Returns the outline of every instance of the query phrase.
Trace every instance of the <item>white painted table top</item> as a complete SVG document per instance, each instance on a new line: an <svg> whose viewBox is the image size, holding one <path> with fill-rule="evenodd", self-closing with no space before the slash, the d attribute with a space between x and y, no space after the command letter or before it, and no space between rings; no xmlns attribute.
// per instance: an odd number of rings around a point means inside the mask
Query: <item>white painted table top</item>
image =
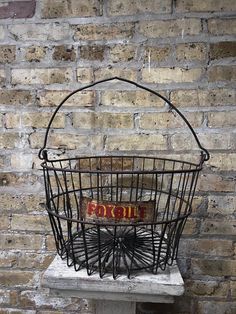
<svg viewBox="0 0 236 314"><path fill-rule="evenodd" d="M75 296L91 299L134 301L155 302L173 302L173 297L182 295L184 291L184 283L177 265L172 266L167 268L164 272L162 271L155 275L153 274L140 272L129 280L126 275L120 275L115 281L112 276L113 275L107 274L101 279L97 272L88 277L85 269L76 272L73 267L68 267L65 260L61 260L60 256L56 256L52 263L45 272L42 279L42 285L45 287L50 288L51 292L55 294Z"/></svg>

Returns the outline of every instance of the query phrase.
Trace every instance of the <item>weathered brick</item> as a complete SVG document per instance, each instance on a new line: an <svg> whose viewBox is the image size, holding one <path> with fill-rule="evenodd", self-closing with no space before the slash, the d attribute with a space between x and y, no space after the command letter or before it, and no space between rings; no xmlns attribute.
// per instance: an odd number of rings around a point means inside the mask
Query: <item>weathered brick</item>
<svg viewBox="0 0 236 314"><path fill-rule="evenodd" d="M229 153L225 154L216 154L212 155L210 160L209 161L209 165L215 168L219 171L219 170L226 171L233 171L235 170L236 160L236 153Z"/></svg>
<svg viewBox="0 0 236 314"><path fill-rule="evenodd" d="M172 91L171 94L171 101L178 107L185 107L212 106L234 105L236 100L235 95L235 91L234 89L230 89L218 88L220 89L202 90L201 89L195 90L180 90Z"/></svg>
<svg viewBox="0 0 236 314"><path fill-rule="evenodd" d="M16 290L9 290L5 288L6 289L0 289L0 302L1 306L15 306L17 305L18 293Z"/></svg>
<svg viewBox="0 0 236 314"><path fill-rule="evenodd" d="M230 286L231 294L232 298L236 298L236 281L230 281Z"/></svg>
<svg viewBox="0 0 236 314"><path fill-rule="evenodd" d="M4 270L0 271L0 279L1 285L8 286L6 287L23 286L32 286L32 282L34 277L34 272L29 271L11 270L10 272L8 271L2 271Z"/></svg>
<svg viewBox="0 0 236 314"><path fill-rule="evenodd" d="M34 100L32 95L31 92L32 91L24 90L13 90L10 89L6 90L0 90L0 104L5 105L27 105L32 104Z"/></svg>
<svg viewBox="0 0 236 314"><path fill-rule="evenodd" d="M81 67L79 68L77 68L77 81L80 83L91 83L93 80L93 70L91 68L87 68Z"/></svg>
<svg viewBox="0 0 236 314"><path fill-rule="evenodd" d="M170 58L172 54L170 46L147 46L149 47L145 47L144 56L145 63L146 62L160 62L165 61L169 58Z"/></svg>
<svg viewBox="0 0 236 314"><path fill-rule="evenodd" d="M30 171L33 167L33 161L32 154L26 154L22 153L14 154L14 152L11 156L11 161L10 159L11 166L13 169L25 171L27 170Z"/></svg>
<svg viewBox="0 0 236 314"><path fill-rule="evenodd" d="M108 136L106 142L106 150L161 150L166 149L166 144L167 146L166 140L163 135L159 134L155 135L149 134L151 135L145 134L129 134L131 135L126 135L122 136L120 135Z"/></svg>
<svg viewBox="0 0 236 314"><path fill-rule="evenodd" d="M115 63L122 62L126 62L134 60L135 58L137 47L133 45L126 45L118 44L114 46L111 46L110 49L110 57L111 61Z"/></svg>
<svg viewBox="0 0 236 314"><path fill-rule="evenodd" d="M34 310L29 310L23 309L23 310L11 308L9 308L3 307L5 308L0 308L0 314L36 314L36 311ZM61 313L56 313L59 314L63 314Z"/></svg>
<svg viewBox="0 0 236 314"><path fill-rule="evenodd" d="M46 238L46 247L47 251L54 251L56 250L55 239L54 241L54 236L50 235L47 235Z"/></svg>
<svg viewBox="0 0 236 314"><path fill-rule="evenodd" d="M102 8L99 0L80 0L79 2L76 0L67 1L61 0L53 1L55 0L43 0L42 3L42 9L41 14L42 18L51 18L74 17L90 17L97 16L102 14Z"/></svg>
<svg viewBox="0 0 236 314"><path fill-rule="evenodd" d="M192 269L194 274L198 274L212 276L218 277L219 276L235 276L236 272L236 260L228 260L198 259L192 259Z"/></svg>
<svg viewBox="0 0 236 314"><path fill-rule="evenodd" d="M205 147L210 150L218 150L219 148L224 149L229 149L231 146L231 134L227 133L220 133L217 132L213 133L198 133L197 135L203 147ZM198 147L195 140L193 140L193 136L191 134L187 134L183 133L182 134L176 133L170 137L171 139L171 144L174 150L184 151L185 150L194 150Z"/></svg>
<svg viewBox="0 0 236 314"><path fill-rule="evenodd" d="M5 46L0 46L0 63L10 63L14 61L16 56L16 47L12 45L3 45Z"/></svg>
<svg viewBox="0 0 236 314"><path fill-rule="evenodd" d="M200 177L198 185L198 189L201 191L210 192L208 191L221 192L234 192L236 186L232 176L223 176L216 174L204 174L200 176Z"/></svg>
<svg viewBox="0 0 236 314"><path fill-rule="evenodd" d="M145 36L151 38L160 38L173 37L191 35L196 35L201 33L201 23L200 19L188 18L190 19L163 20L145 21L141 21L139 24L139 32Z"/></svg>
<svg viewBox="0 0 236 314"><path fill-rule="evenodd" d="M63 314L66 312L63 313L63 310L48 310L42 309L44 310L39 310L38 309L37 314Z"/></svg>
<svg viewBox="0 0 236 314"><path fill-rule="evenodd" d="M39 181L37 176L31 173L20 173L20 174L16 172L14 174L13 170L12 172L1 172L0 175L0 186L7 186L16 188L20 188L18 187L21 186L25 188L28 186L26 185L30 186L36 184L36 183L39 184Z"/></svg>
<svg viewBox="0 0 236 314"><path fill-rule="evenodd" d="M46 254L41 253L43 252L37 253L33 253L25 251L19 251L21 252L14 250L16 251L5 251L0 254L0 264L2 268L13 268L17 269L20 268L21 270L26 269L39 269L37 270L45 269L54 256Z"/></svg>
<svg viewBox="0 0 236 314"><path fill-rule="evenodd" d="M200 90L172 90L170 96L170 100L175 106L180 107L191 107L200 106L199 95L198 97L199 91Z"/></svg>
<svg viewBox="0 0 236 314"><path fill-rule="evenodd" d="M187 44L178 44L176 47L176 57L177 61L201 61L205 60L207 56L207 52L206 45L202 43L189 43Z"/></svg>
<svg viewBox="0 0 236 314"><path fill-rule="evenodd" d="M226 220L224 221L220 220L206 219L202 224L202 234L213 235L236 235L236 221L232 220L228 221Z"/></svg>
<svg viewBox="0 0 236 314"><path fill-rule="evenodd" d="M236 67L234 66L213 66L208 69L208 78L209 82L222 81L232 82L236 80Z"/></svg>
<svg viewBox="0 0 236 314"><path fill-rule="evenodd" d="M159 107L163 107L164 105L164 101L160 98L153 94L148 92L138 91L106 91L102 93L101 98L101 105L115 107L124 107L122 108L129 107L135 107L139 108L146 107L154 108ZM165 96L165 92L159 92L164 96Z"/></svg>
<svg viewBox="0 0 236 314"><path fill-rule="evenodd" d="M1 216L0 225L0 230L7 230L9 225L9 217L7 216Z"/></svg>
<svg viewBox="0 0 236 314"><path fill-rule="evenodd" d="M40 106L45 107L58 106L63 99L69 95L70 91L46 90L38 92L38 101ZM64 106L86 107L89 107L94 106L95 100L95 93L92 91L83 91L78 93L77 93L69 98L63 105Z"/></svg>
<svg viewBox="0 0 236 314"><path fill-rule="evenodd" d="M27 113L21 114L11 113L7 113L5 116L5 124L6 128L10 129L13 128L25 127L42 128L47 128L50 119L52 115L51 113L42 112L38 113L39 112L35 112L33 113ZM62 113L58 113L55 117L55 118L52 124L52 128L64 128L65 126L65 115Z"/></svg>
<svg viewBox="0 0 236 314"><path fill-rule="evenodd" d="M0 235L1 243L0 241L0 246L2 250L12 249L21 250L40 250L43 242L43 236L39 235L25 234L5 234L1 233Z"/></svg>
<svg viewBox="0 0 236 314"><path fill-rule="evenodd" d="M214 12L220 11L227 12L231 12L236 10L236 6L235 3L230 0L223 1L221 0L217 0L199 1L197 2L193 0L177 0L176 4L176 8L177 12L209 12L207 11Z"/></svg>
<svg viewBox="0 0 236 314"><path fill-rule="evenodd" d="M0 155L0 168L3 169L5 168L5 162L7 161L5 157L5 155Z"/></svg>
<svg viewBox="0 0 236 314"><path fill-rule="evenodd" d="M185 256L188 255L196 254L200 254L204 256L218 256L216 257L223 256L232 256L233 254L233 242L230 240L210 239L195 239L193 240L187 241L187 243L185 242L186 247L185 250Z"/></svg>
<svg viewBox="0 0 236 314"><path fill-rule="evenodd" d="M4 70L2 69L0 69L0 84L4 83L6 78L6 75Z"/></svg>
<svg viewBox="0 0 236 314"><path fill-rule="evenodd" d="M130 80L136 81L137 73L134 69L126 69L111 67L107 67L105 68L101 68L94 70L94 77L95 81L104 79L116 76L119 77L123 77Z"/></svg>
<svg viewBox="0 0 236 314"><path fill-rule="evenodd" d="M1 212L12 212L10 213L17 212L22 212L20 213L27 212L32 212L36 211L38 214L38 212L43 210L45 208L41 205L45 200L44 195L39 196L41 195L27 194L26 193L20 194L11 194L1 193L0 196L0 208Z"/></svg>
<svg viewBox="0 0 236 314"><path fill-rule="evenodd" d="M176 116L171 112L166 112L164 113L147 113L141 114L139 124L141 128L146 129L150 129L169 128L182 128L187 127L186 123L180 118L176 118ZM203 119L203 114L199 112L197 113L185 113L185 117L187 118L190 123L192 127L197 127L201 126Z"/></svg>
<svg viewBox="0 0 236 314"><path fill-rule="evenodd" d="M5 36L5 33L4 28L1 24L0 27L0 40L3 40Z"/></svg>
<svg viewBox="0 0 236 314"><path fill-rule="evenodd" d="M226 149L230 149L231 145L231 134L222 132L218 133L217 132L215 133L199 133L198 136L199 139L201 144L208 149L211 150Z"/></svg>
<svg viewBox="0 0 236 314"><path fill-rule="evenodd" d="M54 60L61 61L75 61L77 57L76 55L76 51L74 47L72 46L65 45L62 45L54 47L53 55L52 56Z"/></svg>
<svg viewBox="0 0 236 314"><path fill-rule="evenodd" d="M39 68L41 69L13 69L12 72L12 84L16 85L17 84L51 84L58 83L58 84L62 83L71 82L73 79L73 73L71 68L53 68L43 69Z"/></svg>
<svg viewBox="0 0 236 314"><path fill-rule="evenodd" d="M65 314L66 312L73 313L77 313L79 308L80 313L90 314L94 313L88 305L86 301L76 298L70 298L69 296L61 298L56 296L52 297L46 291L42 290L40 292L40 300L38 296L38 291L34 290L29 290L29 289L25 291L21 291L19 298L20 307L25 308L25 307L41 309L40 313Z"/></svg>
<svg viewBox="0 0 236 314"><path fill-rule="evenodd" d="M234 127L235 125L235 121L236 111L226 111L222 112L216 111L218 112L209 112L208 115L208 127L212 128L217 127L222 127L220 128L227 127Z"/></svg>
<svg viewBox="0 0 236 314"><path fill-rule="evenodd" d="M24 309L22 310L13 308L5 307L4 308L0 308L0 314L36 314L36 310L28 310ZM58 314L63 314L61 313L55 313Z"/></svg>
<svg viewBox="0 0 236 314"><path fill-rule="evenodd" d="M123 0L110 0L108 4L108 14L113 16L122 15L133 15L147 12L152 13L162 14L165 13L170 13L171 11L171 2L170 0L164 1L166 0L148 0L144 2L142 1L137 1L133 0L129 1Z"/></svg>
<svg viewBox="0 0 236 314"><path fill-rule="evenodd" d="M198 68L192 69L187 69L176 67L174 68L144 68L142 71L142 80L147 83L157 83L161 84L172 83L193 82L199 80L200 80L202 73L202 69Z"/></svg>
<svg viewBox="0 0 236 314"><path fill-rule="evenodd" d="M183 232L184 235L192 235L197 233L198 231L198 220L194 218L188 218L184 227Z"/></svg>
<svg viewBox="0 0 236 314"><path fill-rule="evenodd" d="M35 13L36 1L34 0L26 0L28 1L23 0L17 1L8 1L10 2L2 1L7 3L0 4L0 19L5 19L10 18L14 19L23 18L29 18L33 17Z"/></svg>
<svg viewBox="0 0 236 314"><path fill-rule="evenodd" d="M198 304L197 309L196 309L198 314L212 314L210 313L219 314L223 314L221 313L230 314L234 314L236 310L236 302L226 301L217 301L213 302L209 301L199 301Z"/></svg>
<svg viewBox="0 0 236 314"><path fill-rule="evenodd" d="M19 267L21 269L36 269L43 270L47 268L52 261L54 257L54 255L50 255L42 254L42 252L38 253L40 254L34 253L30 253L24 252L19 255L17 255L17 258L15 262L15 267Z"/></svg>
<svg viewBox="0 0 236 314"><path fill-rule="evenodd" d="M47 48L45 47L34 45L31 46L26 48L25 51L25 57L26 61L33 62L39 62L46 57Z"/></svg>
<svg viewBox="0 0 236 314"><path fill-rule="evenodd" d="M103 61L104 57L105 46L97 45L90 46L86 45L87 46L81 46L80 49L80 58L83 59L92 61L97 60Z"/></svg>
<svg viewBox="0 0 236 314"><path fill-rule="evenodd" d="M74 37L75 40L110 40L119 39L130 38L133 36L134 28L134 23L124 22L126 23L109 24L111 25L105 24L100 24L74 25L73 28L75 32Z"/></svg>
<svg viewBox="0 0 236 314"><path fill-rule="evenodd" d="M48 141L48 145L52 148L58 149L59 148L65 148L70 150L73 149L88 149L88 147L92 147L90 148L95 149L101 150L102 148L102 137L99 135L93 135L90 137L87 135L68 134L68 133L62 134L64 133L54 133L49 137ZM44 132L43 134L39 133L33 133L30 137L30 144L31 148L41 148L43 143L44 137Z"/></svg>
<svg viewBox="0 0 236 314"><path fill-rule="evenodd" d="M210 57L212 60L217 59L232 57L236 57L236 42L228 41L224 41L226 42L211 43L210 46Z"/></svg>
<svg viewBox="0 0 236 314"><path fill-rule="evenodd" d="M16 41L40 41L55 40L53 41L68 40L71 35L71 31L68 23L51 23L49 24L19 24L9 25L8 28L10 33Z"/></svg>
<svg viewBox="0 0 236 314"><path fill-rule="evenodd" d="M126 113L108 113L82 112L78 112L73 114L73 126L76 127L89 129L96 128L100 128L104 129L109 128L128 129L132 129L133 127L133 118L132 114Z"/></svg>
<svg viewBox="0 0 236 314"><path fill-rule="evenodd" d="M217 195L209 195L208 199L209 199L208 203L208 207L207 211L210 213L215 214L225 215L225 216L233 214L236 212L236 198L235 196L225 195L227 196Z"/></svg>
<svg viewBox="0 0 236 314"><path fill-rule="evenodd" d="M13 214L12 216L11 225L11 229L14 230L37 231L49 231L52 229L51 228L48 217L40 215L21 215Z"/></svg>
<svg viewBox="0 0 236 314"><path fill-rule="evenodd" d="M193 199L192 206L192 210L193 214L197 214L195 215L200 216L200 213L201 215L203 208L205 212L205 209L207 200L203 197L198 195L195 195ZM178 159L181 160L181 158Z"/></svg>
<svg viewBox="0 0 236 314"><path fill-rule="evenodd" d="M17 147L20 140L19 135L20 134L14 133L4 133L0 134L0 148L2 149L6 148L7 149L15 148Z"/></svg>
<svg viewBox="0 0 236 314"><path fill-rule="evenodd" d="M12 254L8 251L1 251L0 256L0 267L2 268L6 268L13 267L16 260L15 256L16 255L12 253Z"/></svg>
<svg viewBox="0 0 236 314"><path fill-rule="evenodd" d="M197 147L197 143L194 140L192 135L184 133L176 133L170 137L171 141L171 145L173 149L177 151L186 150L196 150L198 146Z"/></svg>
<svg viewBox="0 0 236 314"><path fill-rule="evenodd" d="M196 280L198 281L192 280L186 280L185 283L186 291L187 295L194 296L198 296L219 297L227 297L229 289L229 284L228 282L220 281L204 281Z"/></svg>
<svg viewBox="0 0 236 314"><path fill-rule="evenodd" d="M232 19L228 18L224 19L215 18L213 19L209 19L208 22L208 29L211 34L216 35L226 35L235 34L236 32L236 19Z"/></svg>

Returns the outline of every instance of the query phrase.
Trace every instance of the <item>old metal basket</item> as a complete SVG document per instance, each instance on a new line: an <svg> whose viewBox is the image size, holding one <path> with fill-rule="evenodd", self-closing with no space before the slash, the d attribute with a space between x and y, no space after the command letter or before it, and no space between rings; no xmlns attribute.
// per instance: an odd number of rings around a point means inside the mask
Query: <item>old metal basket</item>
<svg viewBox="0 0 236 314"><path fill-rule="evenodd" d="M156 274L159 269L163 270L177 258L179 241L187 219L191 212L193 199L199 174L205 161L209 159L209 152L202 147L196 134L185 116L167 99L158 93L136 83L122 78L116 77L99 81L70 93L59 105L53 114L46 131L43 148L40 149L39 158L43 160L42 166L44 174L46 197L46 207L50 220L58 254L67 260L68 267L73 265L76 271L86 267L88 276L97 271L102 278L106 273L113 273L114 280L119 274L126 273L128 277L138 271L147 271ZM135 86L142 90L147 91L163 99L185 122L196 141L201 151L199 162L192 162L167 158L136 156L96 156L50 159L46 148L51 125L59 109L72 95L101 83L115 79Z"/></svg>

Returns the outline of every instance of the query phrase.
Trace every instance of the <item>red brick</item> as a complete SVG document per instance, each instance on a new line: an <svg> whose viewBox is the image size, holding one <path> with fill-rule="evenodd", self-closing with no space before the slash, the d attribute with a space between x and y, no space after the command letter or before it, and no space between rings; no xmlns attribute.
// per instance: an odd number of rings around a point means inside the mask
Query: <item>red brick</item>
<svg viewBox="0 0 236 314"><path fill-rule="evenodd" d="M3 3L3 5L0 4L0 19L5 19L10 18L14 19L23 18L29 18L33 17L35 13L36 1L37 0L25 0L27 1L21 0L23 1L10 1L6 3Z"/></svg>

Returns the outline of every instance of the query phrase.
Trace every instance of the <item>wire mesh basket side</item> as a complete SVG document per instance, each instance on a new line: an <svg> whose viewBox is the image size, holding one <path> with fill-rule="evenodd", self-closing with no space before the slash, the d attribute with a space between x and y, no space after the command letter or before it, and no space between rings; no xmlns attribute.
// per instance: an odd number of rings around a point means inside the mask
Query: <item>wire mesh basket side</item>
<svg viewBox="0 0 236 314"><path fill-rule="evenodd" d="M126 272L128 276L135 271L145 270L155 273L160 269L164 270L167 265L171 265L177 256L179 240L187 218L191 212L191 205L200 169L198 165L191 164L178 161L141 157L129 157L129 166L127 166L127 158L110 157L96 157L77 159L75 164L69 159L66 169L61 162L53 161L44 165L44 171L46 191L47 207L55 239L57 250L60 256L67 259L69 265L74 265L76 270L86 267L88 274L98 271L101 277L107 272L113 273L114 278L121 273ZM89 220L84 214L82 205L84 198L89 198L99 203L107 202L113 202L117 204L147 202L152 202L152 207L148 222L123 222L115 220L101 220L101 214L94 220ZM95 171L94 164L99 163L101 167ZM114 164L119 164L119 169L114 170ZM83 167L87 162L89 169ZM157 165L162 167L157 170ZM75 169L75 165L81 164Z"/></svg>

